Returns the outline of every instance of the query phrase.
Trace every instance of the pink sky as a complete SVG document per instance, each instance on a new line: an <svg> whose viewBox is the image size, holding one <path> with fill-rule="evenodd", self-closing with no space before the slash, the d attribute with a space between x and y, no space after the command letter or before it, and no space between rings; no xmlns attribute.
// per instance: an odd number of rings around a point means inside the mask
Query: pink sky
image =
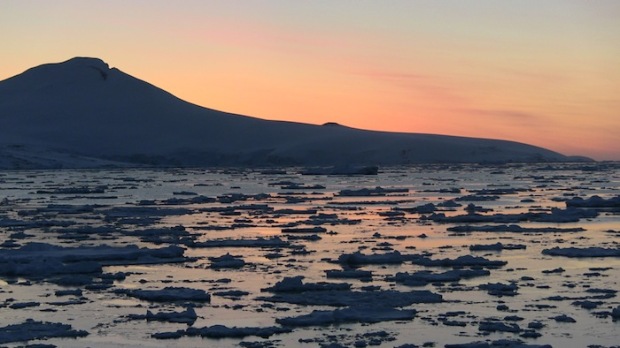
<svg viewBox="0 0 620 348"><path fill-rule="evenodd" d="M620 160L620 1L525 0L516 2L482 1L233 1L57 1L7 0L0 2L0 40L3 50L0 68L1 80L43 63L63 61L75 56L95 56L122 70L196 104L225 111L264 118L320 124L330 121L365 129L445 134L506 139L542 146L569 155L585 155L601 160Z"/></svg>

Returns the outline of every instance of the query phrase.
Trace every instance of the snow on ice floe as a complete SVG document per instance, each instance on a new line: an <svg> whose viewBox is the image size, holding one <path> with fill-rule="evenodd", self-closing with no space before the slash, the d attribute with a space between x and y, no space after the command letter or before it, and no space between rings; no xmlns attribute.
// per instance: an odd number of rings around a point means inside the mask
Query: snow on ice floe
<svg viewBox="0 0 620 348"><path fill-rule="evenodd" d="M394 251L386 253L378 254L364 254L358 251L351 254L343 254L338 257L338 261L341 265L354 266L374 264L400 264L408 260L416 259L420 257L420 255L411 255L403 254L398 251Z"/></svg>
<svg viewBox="0 0 620 348"><path fill-rule="evenodd" d="M310 227L290 228L283 228L282 231L284 233L323 233L327 232L327 229L323 227L316 226L314 227Z"/></svg>
<svg viewBox="0 0 620 348"><path fill-rule="evenodd" d="M305 175L377 175L379 171L379 166L363 166L343 165L339 165L341 166L328 167L310 168L300 171L300 174Z"/></svg>
<svg viewBox="0 0 620 348"><path fill-rule="evenodd" d="M197 336L205 338L212 338L216 339L229 338L242 338L250 336L256 336L264 338L268 338L273 335L292 332L292 329L274 326L268 327L228 327L224 325L214 325L212 326L199 328L193 327L183 330L178 330L174 332L162 332L153 334L152 337L158 339L176 339L185 336Z"/></svg>
<svg viewBox="0 0 620 348"><path fill-rule="evenodd" d="M596 195L584 199L580 197L575 197L570 199L565 202L568 207L593 208L620 208L620 196L613 197L606 199Z"/></svg>
<svg viewBox="0 0 620 348"><path fill-rule="evenodd" d="M276 283L274 286L262 289L262 291L278 293L296 293L308 291L322 291L345 290L350 290L351 285L347 283L330 283L326 282L312 283L303 283L303 276L296 276L294 277L287 277Z"/></svg>
<svg viewBox="0 0 620 348"><path fill-rule="evenodd" d="M552 346L547 344L528 344L521 340L500 339L502 340L487 341L489 342L479 341L469 343L455 344L447 344L443 347L448 348L552 348Z"/></svg>
<svg viewBox="0 0 620 348"><path fill-rule="evenodd" d="M435 273L431 271L419 271L411 274L407 272L398 272L392 277L388 277L387 280L394 281L401 284L411 286L423 286L429 283L440 282L457 282L463 279L468 279L478 277L489 276L491 272L481 269L457 269L439 273Z"/></svg>
<svg viewBox="0 0 620 348"><path fill-rule="evenodd" d="M28 319L22 323L9 325L0 327L0 343L20 342L41 339L45 339L58 337L75 338L87 336L88 332L81 330L74 330L71 325L59 323L36 321L37 320Z"/></svg>
<svg viewBox="0 0 620 348"><path fill-rule="evenodd" d="M208 257L211 262L210 268L220 269L235 268L240 268L246 265L246 263L240 255L232 255L228 253L218 257Z"/></svg>
<svg viewBox="0 0 620 348"><path fill-rule="evenodd" d="M459 225L447 228L448 231L455 232L500 232L523 233L547 233L570 232L582 232L586 230L580 227L570 228L548 227L522 227L522 226L513 224L509 225L502 224L500 225Z"/></svg>
<svg viewBox="0 0 620 348"><path fill-rule="evenodd" d="M277 247L291 247L290 243L276 236L277 237L266 238L260 237L253 239L219 239L209 240L202 242L191 242L188 246L196 248L222 248L224 247L229 248L250 247L254 248Z"/></svg>
<svg viewBox="0 0 620 348"><path fill-rule="evenodd" d="M513 250L517 250L526 249L526 245L522 244L505 244L498 242L494 244L475 244L469 246L469 250L474 251L492 251Z"/></svg>
<svg viewBox="0 0 620 348"><path fill-rule="evenodd" d="M513 283L488 283L479 285L479 288L487 291L489 295L501 297L504 296L517 296L519 288L517 284Z"/></svg>
<svg viewBox="0 0 620 348"><path fill-rule="evenodd" d="M409 190L406 188L385 188L378 186L374 188L350 189L341 190L338 194L339 196L354 197L384 196L391 194L407 193Z"/></svg>
<svg viewBox="0 0 620 348"><path fill-rule="evenodd" d="M515 323L506 323L499 321L484 321L479 324L478 330L488 332L503 332L518 333L522 330L519 325Z"/></svg>
<svg viewBox="0 0 620 348"><path fill-rule="evenodd" d="M202 289L195 289L183 287L166 287L162 289L117 289L115 292L119 294L123 294L143 300L154 302L175 302L179 301L202 302L210 302L211 298L211 295Z"/></svg>
<svg viewBox="0 0 620 348"><path fill-rule="evenodd" d="M479 256L467 255L463 255L453 259L448 258L440 259L431 259L426 257L422 257L412 260L412 263L419 265L435 267L478 267L495 268L502 267L508 263L506 261L498 260L491 260L484 257Z"/></svg>
<svg viewBox="0 0 620 348"><path fill-rule="evenodd" d="M556 322L569 323L576 323L576 320L573 318L565 314L560 315L549 318L555 320Z"/></svg>
<svg viewBox="0 0 620 348"><path fill-rule="evenodd" d="M177 312L171 311L173 312L160 312L154 313L148 309L145 315L132 314L127 317L130 319L135 320L158 321L174 323L182 323L186 324L191 325L197 320L197 315L195 309L190 306L183 311Z"/></svg>
<svg viewBox="0 0 620 348"><path fill-rule="evenodd" d="M114 247L103 245L97 246L65 247L42 243L28 243L20 248L0 250L0 275L15 277L24 277L43 278L58 275L72 275L77 274L100 273L103 265L124 264L145 264L179 262L185 261L184 254L185 249L177 246L168 246L154 249L146 248L141 248L135 245L128 245L124 247Z"/></svg>
<svg viewBox="0 0 620 348"><path fill-rule="evenodd" d="M582 219L594 218L598 216L598 212L594 210L583 209L579 208L570 207L565 209L556 208L552 208L549 213L543 212L533 212L509 214L501 214L484 215L476 213L470 213L462 215L451 216L447 216L443 213L436 213L423 218L440 223L499 223L503 224L510 223L516 223L525 221L534 222L557 223L561 223L578 222Z"/></svg>
<svg viewBox="0 0 620 348"><path fill-rule="evenodd" d="M356 291L342 290L324 290L322 291L311 291L278 293L272 296L262 296L258 299L269 302L321 306L350 306L371 305L379 303L384 307L403 307L418 303L439 303L443 301L443 297L439 294L424 290L404 292L389 290Z"/></svg>
<svg viewBox="0 0 620 348"><path fill-rule="evenodd" d="M346 269L344 270L325 270L326 276L327 278L340 279L364 279L368 280L372 278L372 271L365 270L351 269Z"/></svg>

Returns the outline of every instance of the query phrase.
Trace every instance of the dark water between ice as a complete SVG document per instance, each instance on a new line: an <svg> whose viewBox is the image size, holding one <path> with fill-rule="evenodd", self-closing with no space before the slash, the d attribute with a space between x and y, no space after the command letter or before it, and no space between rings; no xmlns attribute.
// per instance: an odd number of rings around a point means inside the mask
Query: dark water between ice
<svg viewBox="0 0 620 348"><path fill-rule="evenodd" d="M329 345L398 347L406 344L434 346L505 339L555 347L617 346L620 341L620 321L613 322L612 312L619 307L620 255L612 253L620 251L620 207L612 202L620 195L620 165L611 163L586 165L432 166L382 169L378 176L303 176L288 168L285 175L246 170L164 170L26 171L0 172L0 337L0 343L10 346L25 346L7 326L32 320L70 325L73 330L85 330L89 335L77 338L32 339L28 343L44 343L64 347L200 347L315 347ZM136 290L161 290L167 287L205 290L211 301L184 299L158 301L140 296ZM285 328L286 333L245 331L245 337L223 338L201 337L187 328L202 329L216 325L241 328ZM181 312L193 307L197 317L190 327L184 323L146 319L146 313ZM570 257L542 254L553 247L599 252L604 249L613 254L606 257ZM388 304L422 290L443 297L439 303ZM311 286L291 292L261 291L295 275ZM431 277L453 270L488 270L488 275L446 280ZM328 270L370 271L371 277L336 279L326 276ZM151 251L173 245L183 247L182 257L150 255ZM599 204L567 207L575 197L589 198L600 195ZM470 250L471 245L490 245L500 242L504 250ZM308 318L307 326L289 326L284 318ZM216 258L229 253L235 256L233 264L218 263ZM350 284L350 289L336 290L319 282ZM357 302L338 307L326 302L327 298ZM480 265L462 264L464 254L475 256ZM179 331L180 338L158 339L157 334ZM319 309L328 324L305 315ZM124 248L131 244L143 248L128 257ZM411 318L390 318L384 313L410 314ZM27 248L31 242L44 243L36 252ZM101 270L78 270L88 262ZM551 319L562 314L576 322ZM430 280L420 281L422 273L415 273L428 271ZM103 245L114 247L105 250L87 247ZM241 246L225 247L231 240ZM242 336L239 329L228 334ZM49 250L51 244L64 249ZM315 304L301 303L315 298Z"/></svg>

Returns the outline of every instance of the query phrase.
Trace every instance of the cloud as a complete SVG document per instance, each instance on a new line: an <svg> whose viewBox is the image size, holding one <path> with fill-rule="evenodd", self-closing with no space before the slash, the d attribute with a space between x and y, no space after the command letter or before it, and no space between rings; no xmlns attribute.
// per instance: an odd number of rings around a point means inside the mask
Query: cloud
<svg viewBox="0 0 620 348"><path fill-rule="evenodd" d="M541 119L541 116L531 113L515 110L489 109L465 109L460 111L467 114L480 116L485 117L490 117L521 122L529 122Z"/></svg>
<svg viewBox="0 0 620 348"><path fill-rule="evenodd" d="M554 127L552 122L543 115L516 109L497 109L475 108L465 108L461 109L454 109L453 113L460 116L471 127L475 127L479 132L483 130L498 137L503 137L513 139L518 139L523 138L531 142L528 138L535 136L541 136L543 131Z"/></svg>
<svg viewBox="0 0 620 348"><path fill-rule="evenodd" d="M395 72L375 71L368 71L364 72L358 72L352 73L356 75L364 76L375 79L385 80L392 81L427 81L433 79L429 75L410 73Z"/></svg>
<svg viewBox="0 0 620 348"><path fill-rule="evenodd" d="M433 103L438 107L458 108L469 104L464 96L459 93L457 88L446 81L445 77L435 75L405 72L381 70L367 70L365 71L355 71L350 73L353 75L364 77L377 82L393 86L399 89L412 100L418 101L423 100Z"/></svg>

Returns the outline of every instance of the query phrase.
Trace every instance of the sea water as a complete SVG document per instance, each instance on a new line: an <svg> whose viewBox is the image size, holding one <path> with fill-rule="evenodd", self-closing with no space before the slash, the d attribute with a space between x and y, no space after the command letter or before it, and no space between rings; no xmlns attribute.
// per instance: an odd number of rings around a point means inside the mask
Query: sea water
<svg viewBox="0 0 620 348"><path fill-rule="evenodd" d="M280 171L249 169L131 169L10 171L0 172L0 288L0 342L10 346L23 346L25 341L14 341L10 325L34 321L65 324L88 333L75 338L35 337L27 342L69 347L202 347L315 347L336 344L343 346L433 346L502 340L557 347L618 346L620 330L612 315L619 306L620 256L598 257L600 250L620 251L620 207L613 204L620 194L620 165L616 163L582 164L439 165L381 168L379 175L361 176L300 175L300 168L284 168ZM441 302L409 304L388 309L400 313L415 309L414 317L406 319L381 318L382 301L361 302L344 306L299 301L316 297L353 298L352 292L400 295L420 291L441 295ZM488 271L488 275L453 280L403 284L395 275L426 271L431 274L471 269ZM136 290L161 290L167 287L205 290L211 301L184 299L154 301L138 297ZM112 247L110 253L91 261L103 267L99 273L52 272L52 261L75 265L83 253L95 253L101 245ZM297 275L315 288L286 293L291 302L266 289ZM333 321L292 327L280 326L279 319L301 317L320 310ZM219 325L238 329L232 337L214 338L192 335L187 328L205 328ZM145 318L147 313L181 313L191 307L197 315L191 324ZM336 279L325 276L327 270L370 270L371 277ZM152 258L149 251L174 245L184 249L182 258ZM585 257L555 256L542 252L557 247L593 251ZM571 208L568 202L579 196L585 200L599 195L606 204ZM506 264L497 266L458 264L458 259L466 255ZM29 243L59 246L67 256L59 258L55 250L27 253ZM384 255L387 261L349 263L342 261L357 252L366 257ZM215 259L229 253L242 264L234 267L218 267ZM291 331L257 336L240 328L274 328ZM354 307L368 315L348 319L339 312ZM489 285L515 287L513 293L488 291ZM482 251L469 250L472 245L498 245L505 247ZM329 290L332 283L349 283L348 291ZM139 249L134 258L122 255L129 244ZM26 267L42 260L50 260L47 268ZM81 295L58 295L57 290L79 290ZM444 260L445 265L429 265L417 260ZM160 333L180 332L177 338L161 339ZM584 210L567 219L570 209ZM391 261L386 255L401 255Z"/></svg>

